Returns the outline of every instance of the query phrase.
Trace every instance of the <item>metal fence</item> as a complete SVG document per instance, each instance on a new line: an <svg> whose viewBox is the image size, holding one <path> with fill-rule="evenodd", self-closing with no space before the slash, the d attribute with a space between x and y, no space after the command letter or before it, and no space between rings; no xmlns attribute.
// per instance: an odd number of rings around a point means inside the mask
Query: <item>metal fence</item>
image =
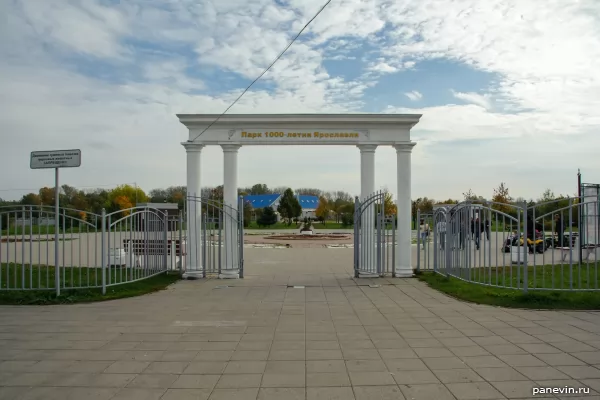
<svg viewBox="0 0 600 400"><path fill-rule="evenodd" d="M109 287L134 282L152 277L170 270L181 270L183 257L185 253L185 239L182 234L180 217L172 220L162 211L145 207L138 207L107 213L103 211L101 215L68 208L60 208L57 218L53 207L43 206L0 207L0 290L53 290L59 295L64 290L100 288L104 294Z"/></svg>
<svg viewBox="0 0 600 400"><path fill-rule="evenodd" d="M600 246L600 198L588 198L583 200L568 198L534 204L509 204L489 202L463 202L452 207L438 210L434 213L419 215L430 228L430 238L423 239L423 223L417 227L418 262L417 270L428 270L476 284L522 290L567 290L590 291L600 290L599 262Z"/></svg>

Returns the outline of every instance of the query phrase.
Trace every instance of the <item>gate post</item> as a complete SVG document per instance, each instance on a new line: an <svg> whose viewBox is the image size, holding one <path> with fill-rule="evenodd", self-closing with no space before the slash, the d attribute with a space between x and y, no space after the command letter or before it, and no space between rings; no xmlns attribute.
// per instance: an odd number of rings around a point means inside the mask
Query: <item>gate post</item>
<svg viewBox="0 0 600 400"><path fill-rule="evenodd" d="M445 267L446 277L449 278L450 276L450 270L452 263L452 248L455 244L454 229L451 224L452 223L451 218L450 212L448 211L445 216L446 226L445 249L444 254L445 258ZM450 242L448 239L449 235L452 235Z"/></svg>
<svg viewBox="0 0 600 400"><path fill-rule="evenodd" d="M105 247L106 225L106 212L103 207L101 215L101 274L102 274L101 278L102 284L102 294L105 295L106 293L106 251ZM132 254L133 253L130 248L129 250Z"/></svg>
<svg viewBox="0 0 600 400"><path fill-rule="evenodd" d="M164 233L164 261L163 259L164 265L164 270L167 271L169 270L169 265L173 266L173 260L175 255L172 253L173 247L169 245L168 234L169 230L168 221L169 223L168 214L165 209L163 220Z"/></svg>
<svg viewBox="0 0 600 400"><path fill-rule="evenodd" d="M359 277L359 263L360 251L359 247L360 239L360 201L357 195L355 198L354 211L354 217L353 215L354 223L354 277L357 278Z"/></svg>
<svg viewBox="0 0 600 400"><path fill-rule="evenodd" d="M421 259L420 255L421 247L421 241L420 220L420 211L418 208L417 211L416 227L417 233L417 266L416 268L417 272L420 272L420 263Z"/></svg>
<svg viewBox="0 0 600 400"><path fill-rule="evenodd" d="M382 250L381 241L382 238L381 233L381 216L382 214L381 209L380 211L377 215L377 247L376 245L377 252L376 256L377 268L376 270L378 275L382 276L382 264L381 266L382 259L381 255Z"/></svg>
<svg viewBox="0 0 600 400"><path fill-rule="evenodd" d="M245 221L244 218L244 201L243 196L239 196L238 211L239 230L238 228L239 236L239 251L238 255L239 261L239 277L244 278L244 228Z"/></svg>
<svg viewBox="0 0 600 400"><path fill-rule="evenodd" d="M523 228L523 258L524 256L523 263L523 274L524 272L523 281L523 292L527 294L528 288L528 245L527 241L528 239L527 235L528 227L528 217L527 204L525 201L523 204L523 221L524 219ZM532 226L535 232L535 225ZM535 238L535 234L534 236L533 240Z"/></svg>

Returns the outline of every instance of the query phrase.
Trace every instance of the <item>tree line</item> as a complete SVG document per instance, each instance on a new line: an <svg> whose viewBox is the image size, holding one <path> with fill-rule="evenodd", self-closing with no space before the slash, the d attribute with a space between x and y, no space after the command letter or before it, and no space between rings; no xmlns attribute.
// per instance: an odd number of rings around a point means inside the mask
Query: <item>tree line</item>
<svg viewBox="0 0 600 400"><path fill-rule="evenodd" d="M82 190L68 185L62 185L60 192L61 206L79 211L82 218L87 213L101 214L103 208L108 212L130 209L139 203L176 203L183 209L187 193L186 186L175 186L153 189L147 193L140 188L129 185L121 185L109 190L105 189ZM350 193L343 191L326 191L315 188L300 188L293 190L287 187L268 187L264 182L250 186L237 189L240 196L283 193L285 201L283 203L287 209L277 210L283 218L289 222L301 214L301 208L292 199L295 194L318 196L319 201L316 213L318 219L334 218L336 222L343 222L342 219L352 214L354 209L354 198ZM515 212L515 204L526 203L530 205L538 203L553 203L540 206L539 213L567 207L569 203L569 196L557 195L550 189L545 190L537 200L512 197L506 184L502 182L494 189L490 198L493 208L511 215ZM16 201L4 201L0 198L0 206L40 206L53 206L55 193L53 188L43 187L36 193L29 193ZM432 198L424 197L412 201L412 215L416 216L418 210L422 213L432 213L434 205L439 203L450 204L457 204L459 199L449 199L442 201L437 201ZM217 201L223 200L223 184L215 187L203 187L199 196ZM396 214L395 203L391 194L386 191L384 206L385 215L392 215ZM474 203L483 203L487 201L485 197L475 194L470 188L459 201L470 201ZM572 201L577 202L576 196L572 196ZM252 211L250 206L248 213Z"/></svg>

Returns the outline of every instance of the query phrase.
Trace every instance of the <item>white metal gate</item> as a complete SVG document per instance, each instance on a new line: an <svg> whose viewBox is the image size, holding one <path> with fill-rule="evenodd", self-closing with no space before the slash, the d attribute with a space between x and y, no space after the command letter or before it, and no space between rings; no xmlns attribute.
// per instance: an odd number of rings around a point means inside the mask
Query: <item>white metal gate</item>
<svg viewBox="0 0 600 400"><path fill-rule="evenodd" d="M384 206L385 198L385 192L380 191L369 196L361 201L357 196L355 200L354 223L354 274L355 278L364 277L381 277L389 273L395 276L395 249L396 245L395 234L397 221L396 217L386 218Z"/></svg>
<svg viewBox="0 0 600 400"><path fill-rule="evenodd" d="M185 264L189 278L195 272L194 276L203 278L215 276L224 277L235 275L244 278L244 254L243 250L244 236L243 197L239 198L237 208L226 204L221 200L192 196L188 196L187 200L186 221L186 227L188 242L190 246Z"/></svg>

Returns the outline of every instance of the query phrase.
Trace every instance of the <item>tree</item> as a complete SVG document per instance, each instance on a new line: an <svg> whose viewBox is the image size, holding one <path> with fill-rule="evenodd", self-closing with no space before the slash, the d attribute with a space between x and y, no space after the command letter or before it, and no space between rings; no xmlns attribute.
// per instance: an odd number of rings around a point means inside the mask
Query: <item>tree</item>
<svg viewBox="0 0 600 400"><path fill-rule="evenodd" d="M260 216L257 220L257 225L261 227L264 226L268 227L269 226L274 225L277 221L277 216L274 211L272 207L268 207L264 208Z"/></svg>
<svg viewBox="0 0 600 400"><path fill-rule="evenodd" d="M287 188L283 194L277 209L282 218L287 219L289 225L291 225L293 218L297 218L301 215L302 211L300 204L298 200L294 195L293 189Z"/></svg>
<svg viewBox="0 0 600 400"><path fill-rule="evenodd" d="M132 206L132 207L138 203L143 203L148 201L148 198L142 189L138 187L134 187L130 185L120 185L115 188L109 192L109 199L112 203L119 204L114 201L120 197L125 197ZM121 199L120 201L122 202L125 200Z"/></svg>
<svg viewBox="0 0 600 400"><path fill-rule="evenodd" d="M330 211L329 203L327 199L323 196L322 195L319 199L319 203L315 211L315 215L317 216L320 221L324 223L327 219L329 215Z"/></svg>
<svg viewBox="0 0 600 400"><path fill-rule="evenodd" d="M470 189L465 193L463 193L464 199L464 201L474 201L478 199L478 196Z"/></svg>
<svg viewBox="0 0 600 400"><path fill-rule="evenodd" d="M270 192L267 185L265 184L256 184L251 187L250 192L251 195L259 195L270 194Z"/></svg>
<svg viewBox="0 0 600 400"><path fill-rule="evenodd" d="M53 205L55 202L55 189L53 188L44 187L39 190L39 198L42 205L47 205L45 206Z"/></svg>
<svg viewBox="0 0 600 400"><path fill-rule="evenodd" d="M322 190L314 188L300 188L295 190L296 194L301 195L309 195L314 196L321 197L323 193Z"/></svg>
<svg viewBox="0 0 600 400"><path fill-rule="evenodd" d="M384 199L384 214L385 216L396 215L397 213L397 208L395 203L393 200L392 194L389 192L385 192Z"/></svg>
<svg viewBox="0 0 600 400"><path fill-rule="evenodd" d="M502 181L498 187L498 188L494 189L492 199L493 203L492 208L500 212L508 214L514 209L510 205L513 200L509 193L509 190Z"/></svg>
<svg viewBox="0 0 600 400"><path fill-rule="evenodd" d="M20 201L20 204L25 205L40 205L41 201L40 196L34 193L30 193L25 195L24 195Z"/></svg>
<svg viewBox="0 0 600 400"><path fill-rule="evenodd" d="M244 228L248 228L251 221L253 207L252 206L249 201L245 201L243 207Z"/></svg>
<svg viewBox="0 0 600 400"><path fill-rule="evenodd" d="M122 216L126 216L130 214L130 210L129 209L133 207L133 203L131 201L127 196L123 195L117 197L112 201L120 208L118 209L122 210Z"/></svg>

